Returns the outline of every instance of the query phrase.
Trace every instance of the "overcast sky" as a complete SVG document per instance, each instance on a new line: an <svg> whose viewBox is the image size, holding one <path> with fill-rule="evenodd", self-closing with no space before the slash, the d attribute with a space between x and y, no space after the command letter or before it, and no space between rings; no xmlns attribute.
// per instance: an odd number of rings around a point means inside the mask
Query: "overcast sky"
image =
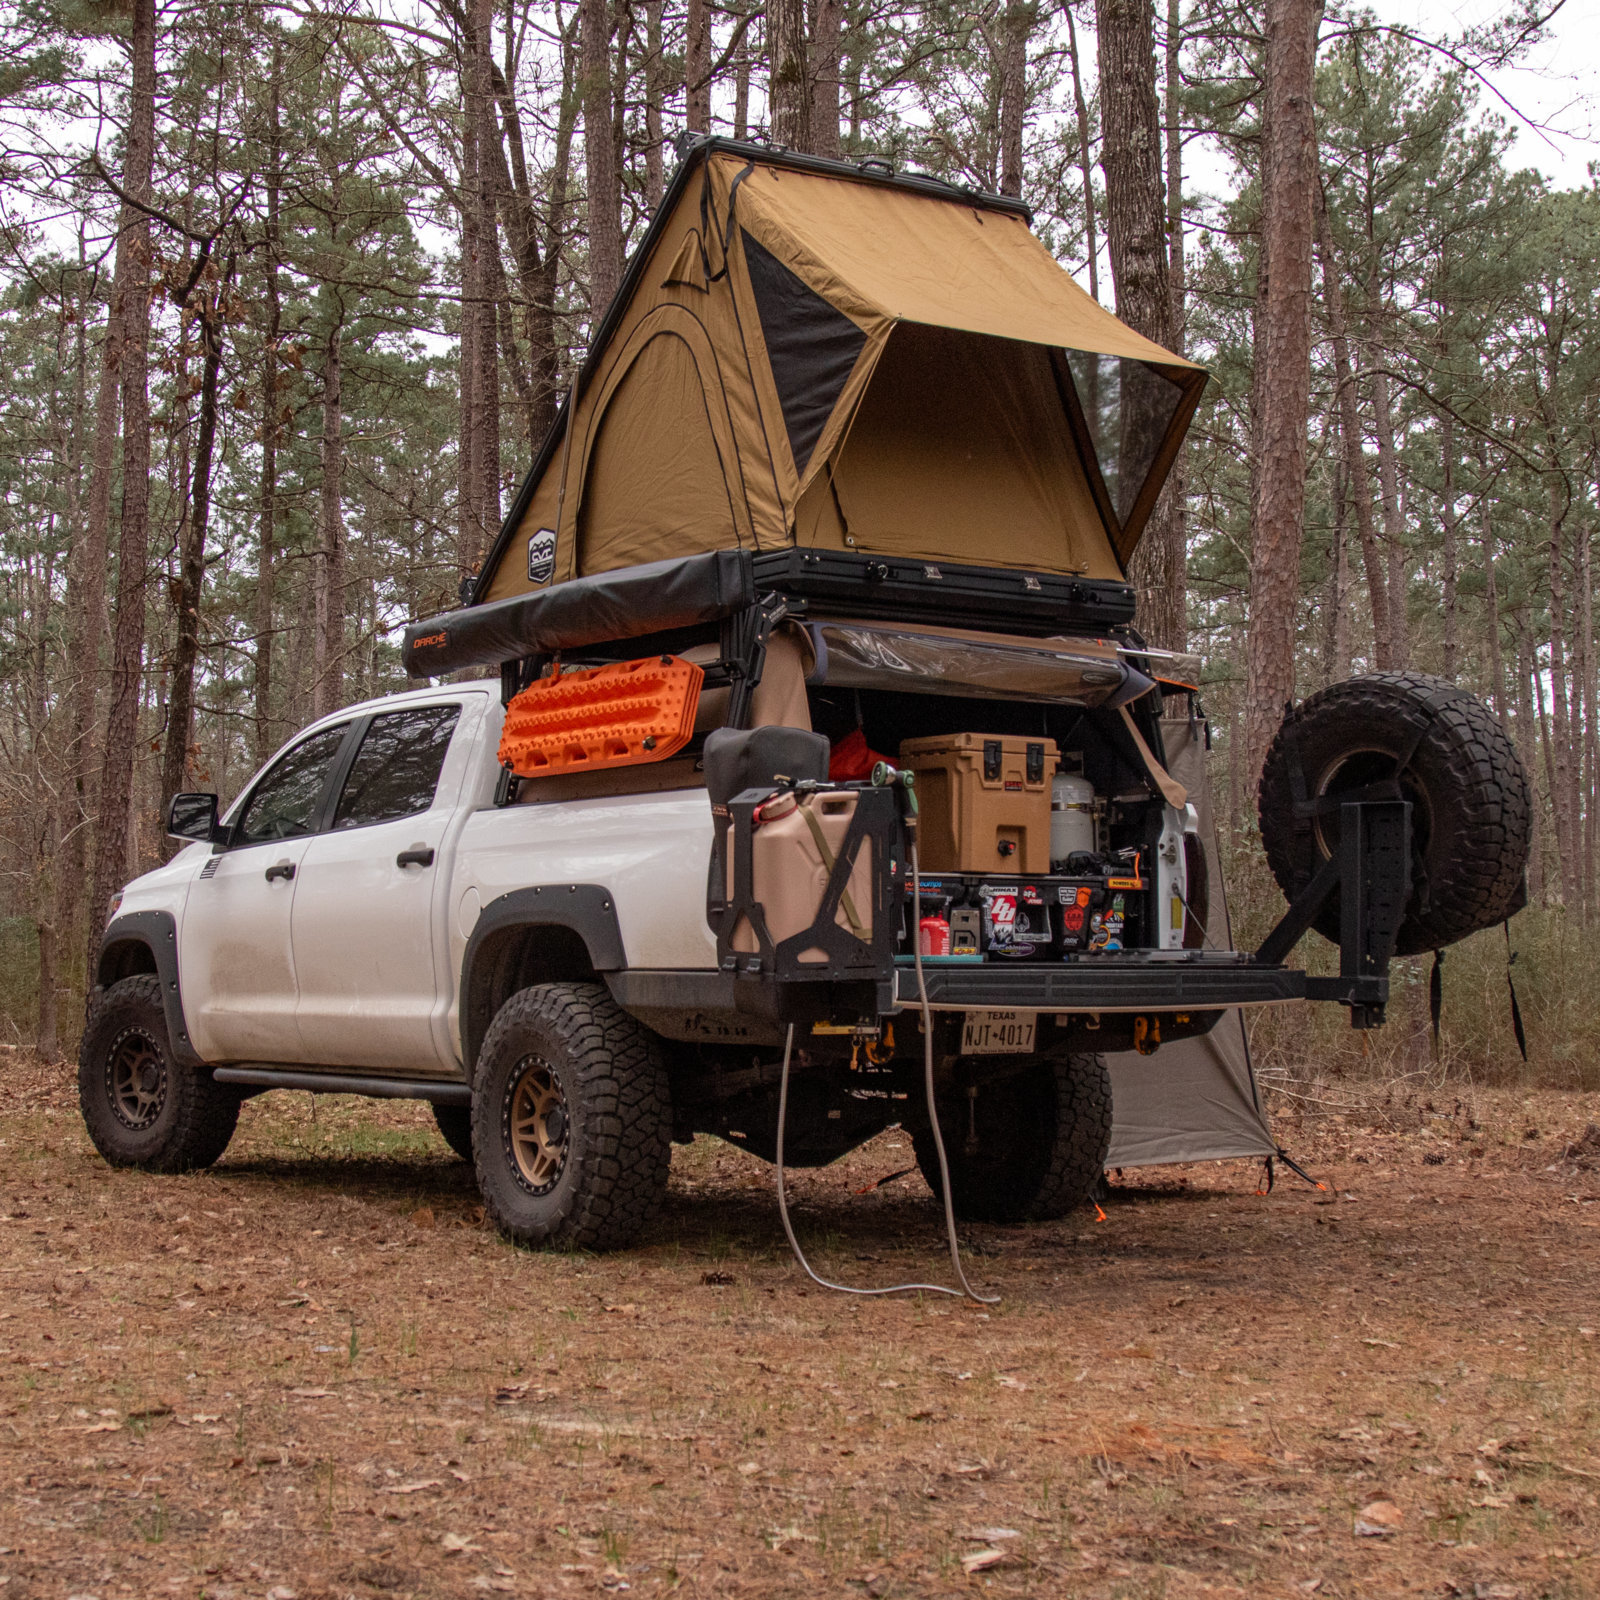
<svg viewBox="0 0 1600 1600"><path fill-rule="evenodd" d="M1587 184L1587 164L1600 159L1597 127L1600 123L1600 9L1595 0L1567 0L1549 25L1549 38L1529 53L1523 66L1497 71L1489 81L1522 115L1518 117L1486 91L1484 105L1497 105L1518 130L1516 145L1509 158L1513 165L1536 168L1558 187L1573 188ZM1504 0L1366 0L1381 18L1413 29L1428 38L1458 35L1506 10ZM1542 132L1522 119L1545 125Z"/></svg>

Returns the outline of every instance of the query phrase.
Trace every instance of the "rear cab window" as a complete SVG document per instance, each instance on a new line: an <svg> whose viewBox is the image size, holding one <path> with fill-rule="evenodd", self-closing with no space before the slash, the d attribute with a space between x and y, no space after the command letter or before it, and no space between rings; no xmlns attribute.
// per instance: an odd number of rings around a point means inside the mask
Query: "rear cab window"
<svg viewBox="0 0 1600 1600"><path fill-rule="evenodd" d="M408 707L374 716L367 727L342 788L332 822L334 831L374 825L428 812L432 806L450 742L461 715L460 703Z"/></svg>

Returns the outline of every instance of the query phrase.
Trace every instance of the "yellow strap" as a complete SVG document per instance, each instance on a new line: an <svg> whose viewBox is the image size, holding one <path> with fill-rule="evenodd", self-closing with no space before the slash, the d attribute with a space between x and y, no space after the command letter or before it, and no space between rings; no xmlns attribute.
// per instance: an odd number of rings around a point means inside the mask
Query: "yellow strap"
<svg viewBox="0 0 1600 1600"><path fill-rule="evenodd" d="M809 828L830 878L834 870L836 859L827 842L821 824L808 804L802 801L799 808ZM865 929L856 912L851 895L847 888L841 893L841 906L844 911L853 934L859 939L865 940Z"/></svg>
<svg viewBox="0 0 1600 1600"><path fill-rule="evenodd" d="M1120 709L1122 718L1148 772L1169 805L1181 811L1187 802L1187 790L1173 778L1156 759L1139 730L1128 707L1123 705Z"/></svg>

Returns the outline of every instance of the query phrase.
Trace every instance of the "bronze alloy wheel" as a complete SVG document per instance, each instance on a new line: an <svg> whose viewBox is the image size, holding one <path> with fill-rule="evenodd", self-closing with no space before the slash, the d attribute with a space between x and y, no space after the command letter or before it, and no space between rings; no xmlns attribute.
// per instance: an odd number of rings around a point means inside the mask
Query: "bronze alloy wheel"
<svg viewBox="0 0 1600 1600"><path fill-rule="evenodd" d="M550 1064L538 1056L529 1056L519 1064L505 1101L504 1138L522 1185L535 1195L548 1194L558 1181L566 1164L569 1147L569 1113L560 1078Z"/></svg>
<svg viewBox="0 0 1600 1600"><path fill-rule="evenodd" d="M158 1119L166 1102L168 1086L167 1066L164 1054L152 1040L135 1030L129 1029L118 1035L106 1057L107 1098L116 1117L128 1129L138 1131L148 1128Z"/></svg>

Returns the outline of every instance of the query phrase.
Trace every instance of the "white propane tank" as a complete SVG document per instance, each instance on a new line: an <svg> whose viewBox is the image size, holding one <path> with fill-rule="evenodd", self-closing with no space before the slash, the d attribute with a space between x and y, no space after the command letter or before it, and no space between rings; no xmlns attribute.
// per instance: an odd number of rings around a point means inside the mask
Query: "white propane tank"
<svg viewBox="0 0 1600 1600"><path fill-rule="evenodd" d="M1194 805L1188 804L1180 811L1170 806L1164 807L1162 831L1157 846L1155 867L1158 928L1157 949L1180 949L1184 948L1187 919L1187 858L1185 850L1185 836L1198 833L1198 818Z"/></svg>
<svg viewBox="0 0 1600 1600"><path fill-rule="evenodd" d="M1052 866L1062 862L1074 852L1095 852L1097 842L1094 815L1095 791L1087 779L1078 774L1059 773L1052 779L1051 798L1050 855Z"/></svg>

